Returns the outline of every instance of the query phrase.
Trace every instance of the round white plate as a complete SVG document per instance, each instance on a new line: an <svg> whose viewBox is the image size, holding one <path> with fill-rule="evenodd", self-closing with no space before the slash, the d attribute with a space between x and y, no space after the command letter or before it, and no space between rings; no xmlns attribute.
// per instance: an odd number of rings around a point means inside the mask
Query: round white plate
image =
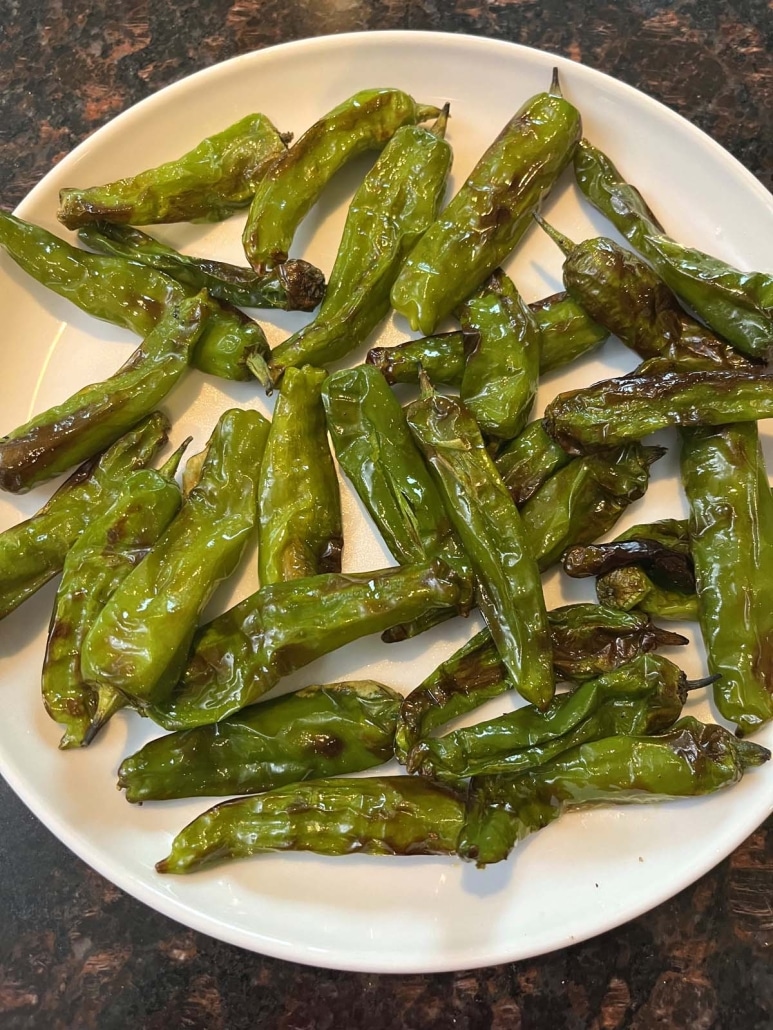
<svg viewBox="0 0 773 1030"><path fill-rule="evenodd" d="M0 681L4 712L0 725L0 770L43 823L84 860L133 896L184 924L240 946L282 958L350 970L415 972L467 968L529 957L590 937L642 913L685 887L734 849L772 810L773 766L757 770L736 787L709 799L572 814L518 846L508 862L479 871L454 859L318 858L308 855L259 857L186 877L158 876L153 863L166 854L173 834L210 803L200 800L131 807L114 788L118 762L153 735L153 726L131 714L119 713L96 744L80 753L58 752L59 729L46 717L39 698L40 665L54 589L52 583L0 626ZM562 58L508 44L454 34L379 32L301 41L238 58L173 85L115 119L67 156L26 198L18 214L55 230L58 189L109 181L175 157L204 137L254 110L264 110L280 128L300 133L319 116L361 87L400 86L424 101L452 104L453 186L458 186L500 127L527 98L548 86L553 65L559 66L565 95L581 109L587 135L611 154L626 175L639 185L673 235L746 267L766 267L773 230L773 200L755 179L713 141L666 108L617 81ZM136 344L131 335L89 318L26 278L3 253L0 265L0 302L4 323L0 368L2 433L85 384L111 374ZM408 691L478 626L473 620L450 623L410 643L388 647L375 638L351 646L292 677L283 687L366 675ZM191 374L172 396L173 446L191 431L202 444L222 408L235 402L269 410L258 390ZM369 162L361 160L338 177L300 229L294 251L330 271L349 198ZM506 267L529 302L561 288L559 252L535 226ZM240 217L217 226L165 226L157 235L188 251L239 261ZM346 570L373 569L392 563L345 485ZM584 203L567 173L546 207L547 217L576 240L611 229ZM558 390L633 368L634 356L613 342L601 354L545 381L539 408ZM685 512L673 462L657 465L652 488L620 525ZM22 498L0 497L0 530L35 511L51 492L44 487ZM241 577L217 593L210 615L255 587L252 555ZM546 577L549 604L593 596L587 584ZM273 344L309 317L282 314L265 319ZM672 655L693 675L704 669L697 647ZM408 334L400 320L386 325L379 338L393 342ZM708 704L693 700L689 709L710 719ZM758 738L771 745L770 729Z"/></svg>

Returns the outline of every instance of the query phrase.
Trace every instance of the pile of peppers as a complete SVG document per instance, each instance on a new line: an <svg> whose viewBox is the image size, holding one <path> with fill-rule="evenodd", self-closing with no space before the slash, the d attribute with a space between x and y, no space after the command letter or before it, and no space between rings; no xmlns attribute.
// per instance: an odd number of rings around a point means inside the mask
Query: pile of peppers
<svg viewBox="0 0 773 1030"><path fill-rule="evenodd" d="M562 94L557 72L547 91L529 99L501 130L447 205L442 205L454 154L446 134L449 112L395 89L362 90L320 118L293 143L262 114L250 115L164 165L115 182L62 190L59 219L88 250L0 211L0 245L29 274L89 313L137 332L143 341L120 370L0 437L0 489L20 493L62 473L72 473L36 515L0 534L0 620L61 572L41 675L44 710L63 730L62 749L87 746L116 712L131 708L167 731L121 762L117 784L134 803L190 797L227 797L181 830L157 871L176 874L267 851L307 850L322 854L454 855L482 866L505 859L516 843L577 806L695 797L731 784L771 755L748 737L773 717L773 500L755 423L773 415L773 377L763 361L773 343L773 276L742 272L670 238L635 187L582 134L581 114ZM393 646L475 609L486 626L405 696L372 679L317 685L263 699L284 677L354 640L376 633ZM189 439L157 469L152 464L172 428L158 407L189 369L261 385L278 395L271 423L248 405L222 413L203 451L187 458L180 487L176 479ZM297 228L338 169L366 150L378 155L352 201L330 276L291 253ZM689 517L633 526L608 542L599 542L647 489L651 467L665 451L644 438L669 426L677 432ZM600 346L613 334L643 361L631 373L554 397L541 419L532 419L539 378ZM246 209L243 266L182 254L136 226L224 218ZM528 305L501 266L536 219L562 251L565 292ZM538 216L541 203L570 165L582 191L642 257L605 237L574 243ZM341 569L346 544L338 468L361 499L395 564L355 574ZM236 571L251 543L257 543L260 589L207 623L199 620L216 587ZM661 650L689 642L653 619L696 622L707 647L709 677L693 683ZM546 609L541 575L558 565L570 577L595 577L599 602ZM364 343L393 308L427 336L369 350L364 365L327 370ZM305 326L271 350L261 326L240 307L315 311ZM710 688L721 724L703 724L682 712L689 693ZM507 714L470 723L471 712L504 693L521 699ZM394 384L418 384L420 393L404 406ZM406 769L355 777L395 759ZM453 317L459 328L436 334L440 321ZM469 725L442 732L462 715Z"/></svg>

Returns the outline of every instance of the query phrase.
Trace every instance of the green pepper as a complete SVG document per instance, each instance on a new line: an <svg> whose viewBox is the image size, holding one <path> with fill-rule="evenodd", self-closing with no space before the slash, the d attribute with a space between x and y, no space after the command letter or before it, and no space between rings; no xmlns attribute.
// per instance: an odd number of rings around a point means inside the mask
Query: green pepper
<svg viewBox="0 0 773 1030"><path fill-rule="evenodd" d="M259 578L262 585L315 575L319 573L340 571L343 540L341 505L337 475L328 444L325 412L321 397L326 372L306 365L303 369L287 369L269 432L258 485L259 519Z"/></svg>
<svg viewBox="0 0 773 1030"><path fill-rule="evenodd" d="M223 413L210 440L199 482L187 497L181 511L141 563L124 580L96 620L82 647L82 669L85 680L120 691L140 710L169 693L182 672L200 614L219 583L234 572L257 520L257 478L268 431L268 422L256 411L233 409Z"/></svg>
<svg viewBox="0 0 773 1030"><path fill-rule="evenodd" d="M408 770L443 781L453 782L472 776L522 772L544 764L564 752L585 742L618 735L648 736L668 730L680 716L689 688L684 673L663 656L643 654L624 665L584 684L571 692L557 695L544 711L528 705L490 720L457 730L440 738L423 739L412 748L406 762Z"/></svg>
<svg viewBox="0 0 773 1030"><path fill-rule="evenodd" d="M513 500L520 508L558 471L574 460L546 431L541 420L536 420L525 427L519 435L498 452L494 460L498 471Z"/></svg>
<svg viewBox="0 0 773 1030"><path fill-rule="evenodd" d="M68 552L86 526L103 514L120 494L128 474L147 465L166 440L169 427L168 419L160 413L153 413L99 456L94 457L77 469L38 512L25 521L0 533L0 619L6 616L40 588L62 569Z"/></svg>
<svg viewBox="0 0 773 1030"><path fill-rule="evenodd" d="M149 715L167 730L185 729L216 722L255 702L284 676L354 640L385 629L394 624L418 618L437 609L452 609L459 603L460 589L454 572L438 558L433 562L366 573L328 574L276 584L262 588L199 630L180 685L168 699L151 707Z"/></svg>
<svg viewBox="0 0 773 1030"><path fill-rule="evenodd" d="M214 725L180 731L152 740L135 754L124 760L119 769L118 784L130 802L200 796L244 795L261 792L305 780L350 773L380 765L394 756L394 733L401 697L388 687L368 680L307 687L297 692L255 705Z"/></svg>
<svg viewBox="0 0 773 1030"><path fill-rule="evenodd" d="M460 388L461 399L473 414L482 432L489 437L512 440L524 427L536 396L539 372L540 330L529 308L525 305L512 282L501 269L497 269L482 286L459 308L457 315L464 331L477 334L478 342L468 356Z"/></svg>
<svg viewBox="0 0 773 1030"><path fill-rule="evenodd" d="M36 416L24 425L0 439L0 488L17 493L24 492L88 459L109 446L151 412L169 392L186 369L192 351L206 327L210 312L206 295L199 295L169 309L142 344L119 370L109 379L84 388L62 403Z"/></svg>
<svg viewBox="0 0 773 1030"><path fill-rule="evenodd" d="M67 188L60 191L59 220L71 230L96 221L144 225L202 219L213 221L225 219L235 210L248 204L269 163L285 150L287 140L263 114L251 114L222 131L204 139L194 148L180 157L157 167L106 185L82 189Z"/></svg>
<svg viewBox="0 0 773 1030"><path fill-rule="evenodd" d="M577 182L585 195L615 226L643 256L671 289L719 335L747 354L764 358L773 342L773 276L760 272L742 272L716 258L678 243L668 236L638 191L624 181L610 159L584 139L575 151L574 165Z"/></svg>
<svg viewBox="0 0 773 1030"><path fill-rule="evenodd" d="M573 604L548 612L551 635L554 672L557 679L580 683L603 675L643 654L663 646L679 646L687 643L686 638L653 625L647 615L637 612L625 612L593 604ZM446 660L403 700L396 732L395 749L400 761L405 762L412 746L440 726L479 707L483 702L514 688L513 683L488 631L484 629Z"/></svg>
<svg viewBox="0 0 773 1030"><path fill-rule="evenodd" d="M563 570L574 579L592 576L600 577L614 570L634 566L641 567L667 587L677 586L685 592L695 592L695 579L688 527L685 520L665 519L654 523L633 526L609 543L572 546L562 556Z"/></svg>
<svg viewBox="0 0 773 1030"><path fill-rule="evenodd" d="M440 114L437 107L417 104L412 97L397 89L370 89L359 92L329 112L315 123L283 154L271 164L255 191L243 236L244 249L250 265L260 273L286 261L297 226L313 205L332 176L347 162L364 151L382 149L402 126L413 125Z"/></svg>
<svg viewBox="0 0 773 1030"><path fill-rule="evenodd" d="M523 698L540 706L547 705L554 693L550 635L538 566L533 556L524 524L488 453L474 417L463 405L435 393L424 378L422 382L422 398L407 408L407 422L423 452L439 488L449 516L472 565L478 582L478 603L498 649Z"/></svg>
<svg viewBox="0 0 773 1030"><path fill-rule="evenodd" d="M434 332L437 324L454 310L508 257L532 222L531 218L569 161L581 134L580 114L561 95L555 70L550 91L531 98L511 119L478 162L466 182L409 255L391 291L392 306L407 319L412 329L427 334Z"/></svg>
<svg viewBox="0 0 773 1030"><path fill-rule="evenodd" d="M42 675L42 691L45 707L50 717L66 727L59 747L65 749L89 744L112 714L126 703L124 696L110 687L94 688L84 680L81 670L81 647L98 614L127 575L144 557L178 511L181 501L180 491L173 478L188 440L160 470L142 469L127 475L122 491L110 507L86 526L67 555L50 625Z"/></svg>
<svg viewBox="0 0 773 1030"><path fill-rule="evenodd" d="M195 289L206 289L211 296L223 301L248 307L311 311L321 302L325 291L324 275L318 268L301 259L288 261L274 270L261 276L252 269L212 260L182 254L135 228L101 222L79 230L79 239L88 247L100 253L117 256L152 267Z"/></svg>
<svg viewBox="0 0 773 1030"><path fill-rule="evenodd" d="M773 717L773 500L755 424L744 424L683 432L681 474L690 507L689 527L698 598L698 613L710 671L720 676L714 687L714 700L722 716L737 724L739 734L751 733Z"/></svg>
<svg viewBox="0 0 773 1030"><path fill-rule="evenodd" d="M274 851L309 851L330 857L358 853L382 855L454 855L467 818L467 802L464 794L415 776L381 777L322 779L276 789L264 794L220 803L193 821L174 838L170 855L155 865L158 873L186 873L225 860ZM475 828L481 863L505 859L513 843L512 818L505 812L494 808Z"/></svg>
<svg viewBox="0 0 773 1030"><path fill-rule="evenodd" d="M570 453L580 454L633 441L670 426L718 425L731 422L745 422L773 416L773 376L763 368L713 369L683 369L665 360L653 358L628 375L603 381L590 387L560 394L545 410L544 422L546 430Z"/></svg>
<svg viewBox="0 0 773 1030"><path fill-rule="evenodd" d="M36 280L93 316L128 329L144 337L149 334L170 307L178 305L199 291L194 287L184 286L161 272L120 258L94 254L79 249L43 229L0 210L0 245L19 266ZM213 315L193 354L192 364L200 370L226 379L249 380L255 374L267 382L267 370L263 361L269 351L265 335L259 325L237 308L212 300Z"/></svg>

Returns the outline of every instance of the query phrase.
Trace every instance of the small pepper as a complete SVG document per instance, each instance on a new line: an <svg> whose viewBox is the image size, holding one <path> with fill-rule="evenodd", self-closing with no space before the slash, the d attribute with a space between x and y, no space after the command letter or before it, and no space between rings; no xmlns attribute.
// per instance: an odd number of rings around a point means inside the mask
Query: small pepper
<svg viewBox="0 0 773 1030"><path fill-rule="evenodd" d="M650 524L642 524L631 527L610 543L579 545L569 548L562 557L563 570L574 579L592 576L600 577L612 571L633 566L641 567L670 587L675 585L687 592L694 592L695 586L694 564L691 553L689 531L685 520L666 519Z"/></svg>
<svg viewBox="0 0 773 1030"><path fill-rule="evenodd" d="M147 465L166 441L169 425L165 416L157 412L149 416L102 454L91 459L78 468L38 512L25 521L0 533L0 620L7 615L62 570L68 552L85 528L108 509L121 492L128 474Z"/></svg>
<svg viewBox="0 0 773 1030"><path fill-rule="evenodd" d="M224 219L237 209L249 204L256 187L271 162L285 150L288 141L263 114L251 114L220 132L204 139L194 148L180 157L157 167L106 185L82 189L68 188L60 191L59 220L71 230L96 221L141 225L202 219L213 221Z"/></svg>
<svg viewBox="0 0 773 1030"><path fill-rule="evenodd" d="M297 692L255 705L218 723L165 735L149 742L140 751L124 760L119 769L118 784L130 802L200 796L244 795L261 792L305 780L350 773L380 765L393 757L394 732L401 696L386 686L368 680L307 687Z"/></svg>
<svg viewBox="0 0 773 1030"><path fill-rule="evenodd" d="M382 149L402 125L414 125L440 114L439 108L419 104L404 92L394 89L370 89L358 92L322 117L270 165L255 191L243 236L244 249L250 265L260 273L286 261L296 229L334 174L352 158L365 151Z"/></svg>

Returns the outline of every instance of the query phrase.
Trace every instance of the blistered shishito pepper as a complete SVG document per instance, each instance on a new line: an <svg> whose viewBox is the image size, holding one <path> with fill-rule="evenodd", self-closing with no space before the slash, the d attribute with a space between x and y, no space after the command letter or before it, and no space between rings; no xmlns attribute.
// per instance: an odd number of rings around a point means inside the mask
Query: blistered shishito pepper
<svg viewBox="0 0 773 1030"><path fill-rule="evenodd" d="M409 753L407 763L409 771L441 780L457 781L471 776L522 772L544 764L564 752L585 742L618 735L648 736L668 730L680 716L690 687L683 672L667 659L658 655L644 654L613 671L587 682L572 692L557 695L544 712L528 705L490 720L457 730L442 737L421 740Z"/></svg>
<svg viewBox="0 0 773 1030"><path fill-rule="evenodd" d="M285 262L297 227L334 174L352 158L365 151L382 149L401 126L412 125L440 115L438 107L419 104L411 97L398 89L371 89L358 92L319 119L284 153L271 164L256 189L243 235L244 250L251 266L260 272Z"/></svg>
<svg viewBox="0 0 773 1030"><path fill-rule="evenodd" d="M424 337L393 346L371 348L365 360L378 368L389 383L417 383L420 369L425 372L433 383L457 386L461 384L468 356L477 344L478 333L466 333L460 330ZM565 293L559 293L530 304L529 307L540 331L539 360L539 373L545 374L567 364L603 343L609 336L608 330L592 320L574 300Z"/></svg>
<svg viewBox="0 0 773 1030"><path fill-rule="evenodd" d="M482 432L495 439L512 439L524 428L536 395L539 373L540 329L536 321L509 278L501 269L497 269L482 286L458 309L457 314L463 331L477 334L477 343L468 356L460 387L461 399L474 415Z"/></svg>
<svg viewBox="0 0 773 1030"><path fill-rule="evenodd" d="M261 276L252 269L217 261L182 254L132 226L99 223L79 230L79 239L88 247L100 253L118 256L152 267L195 289L206 289L211 296L229 303L248 307L311 311L319 304L325 293L324 275L319 269L302 259L288 261L274 270Z"/></svg>
<svg viewBox="0 0 773 1030"><path fill-rule="evenodd" d="M187 442L159 470L141 469L126 476L122 491L113 504L85 528L67 555L49 629L41 682L43 699L48 715L66 728L60 744L63 749L87 745L116 710L126 704L126 698L109 686L93 687L84 680L81 669L81 647L98 614L127 575L144 557L179 510L182 495L173 478Z"/></svg>
<svg viewBox="0 0 773 1030"><path fill-rule="evenodd" d="M321 394L326 372L306 365L301 369L289 369L282 381L281 392L276 405L261 466L258 489L259 525L258 569L261 586L340 570L343 541L341 506L338 479L328 443L326 420Z"/></svg>
<svg viewBox="0 0 773 1030"><path fill-rule="evenodd" d="M210 439L200 477L177 516L141 563L128 575L97 618L83 645L82 672L87 681L119 690L141 711L151 702L167 695L180 677L201 612L220 583L234 572L257 520L257 480L269 425L256 411L232 409L222 415Z"/></svg>
<svg viewBox="0 0 773 1030"><path fill-rule="evenodd" d="M528 424L516 438L503 447L495 457L495 465L513 500L519 507L526 503L547 481L552 475L570 463L573 459L546 431L540 419Z"/></svg>
<svg viewBox="0 0 773 1030"><path fill-rule="evenodd" d="M746 424L683 432L680 472L690 507L689 527L698 598L698 613L710 671L720 675L714 686L714 700L722 716L737 725L739 734L751 733L773 717L773 501L756 425Z"/></svg>
<svg viewBox="0 0 773 1030"><path fill-rule="evenodd" d="M68 188L60 191L59 220L71 230L96 221L141 225L202 219L213 221L228 217L233 211L249 204L258 182L271 162L286 149L286 140L263 114L250 114L222 131L204 139L195 148L176 159L149 170L105 185L82 189Z"/></svg>
<svg viewBox="0 0 773 1030"><path fill-rule="evenodd" d="M437 215L451 165L452 151L444 136L447 118L447 107L431 130L412 125L399 128L359 187L351 203L325 297L316 318L272 351L271 372L276 381L286 368L307 363L325 365L344 356L363 342L390 310L390 289L407 255Z"/></svg>
<svg viewBox="0 0 773 1030"><path fill-rule="evenodd" d="M0 210L0 245L21 268L36 280L95 317L126 328L145 338L169 308L196 294L198 289L180 283L159 271L121 258L87 252L73 246L43 229ZM230 380L250 380L255 375L267 382L267 371L263 362L269 351L265 335L260 326L237 308L212 300L213 313L193 355L192 364L202 371Z"/></svg>
<svg viewBox="0 0 773 1030"><path fill-rule="evenodd" d="M258 700L284 676L354 640L385 629L394 624L419 618L437 609L455 608L461 599L458 578L441 560L368 573L326 574L262 588L202 628L198 634L181 682L172 695L149 711L154 720L167 729L184 729L216 722Z"/></svg>
<svg viewBox="0 0 773 1030"><path fill-rule="evenodd" d="M465 794L418 777L379 777L323 779L276 789L267 793L221 803L197 818L175 837L170 855L156 865L157 872L183 874L221 861L275 851L309 851L328 856L341 856L355 853L410 856L455 854L468 814ZM476 823L476 859L482 864L505 859L514 840L513 818L501 808L492 808L491 813L482 813Z"/></svg>
<svg viewBox="0 0 773 1030"><path fill-rule="evenodd" d="M478 585L478 603L499 651L523 698L542 707L548 703L554 692L550 634L538 566L530 546L525 526L487 451L474 417L463 405L435 393L424 378L422 384L422 397L407 408L407 421L433 473L450 518L473 567Z"/></svg>
<svg viewBox="0 0 773 1030"><path fill-rule="evenodd" d="M142 344L119 370L107 380L85 387L65 401L36 416L27 423L0 439L0 488L18 493L24 492L88 459L109 446L151 412L166 396L186 369L193 349L207 325L210 309L206 295L199 295L170 308Z"/></svg>
<svg viewBox="0 0 773 1030"><path fill-rule="evenodd" d="M749 422L773 416L773 376L763 368L748 368L708 370L682 369L665 359L653 358L626 376L600 382L590 387L561 394L545 409L544 427L568 452L579 454L639 440L653 432L672 426L692 427L705 425L713 426L734 422Z"/></svg>
<svg viewBox="0 0 773 1030"><path fill-rule="evenodd" d="M643 358L662 356L684 365L731 368L748 366L748 360L686 313L672 292L649 265L611 239L599 237L576 244L539 218L540 224L564 253L563 278L566 289L593 317Z"/></svg>
<svg viewBox="0 0 773 1030"><path fill-rule="evenodd" d="M531 218L569 161L582 132L579 112L561 96L556 72L549 92L535 95L515 114L481 158L454 198L410 254L391 291L392 306L407 319L413 329L428 334L434 332L439 322L457 308L507 258L531 223Z"/></svg>
<svg viewBox="0 0 773 1030"><path fill-rule="evenodd" d="M557 561L568 546L592 542L612 528L629 505L643 496L648 486L651 465L665 453L662 448L631 444L625 447L576 459L553 474L519 510L530 549L543 571Z"/></svg>
<svg viewBox="0 0 773 1030"><path fill-rule="evenodd" d="M572 546L563 554L562 563L565 572L572 577L602 576L614 570L638 565L659 579L664 578L668 586L678 585L686 592L693 592L695 588L694 566L691 553L689 532L686 520L665 519L654 523L633 526L609 543Z"/></svg>
<svg viewBox="0 0 773 1030"><path fill-rule="evenodd" d="M86 526L106 511L119 495L128 474L147 465L166 441L169 424L165 416L155 412L106 450L77 469L38 512L25 521L0 534L0 619L7 615L62 570L67 553Z"/></svg>
<svg viewBox="0 0 773 1030"><path fill-rule="evenodd" d="M577 181L585 196L599 209L648 261L670 288L716 332L745 353L764 358L773 343L773 276L760 272L742 272L714 257L676 242L667 235L637 189L626 183L609 158L584 139L575 151L574 165Z"/></svg>
<svg viewBox="0 0 773 1030"><path fill-rule="evenodd" d="M125 759L119 768L118 784L130 802L200 796L244 795L261 792L292 783L364 770L388 761L394 755L394 733L401 696L386 686L368 680L307 687L297 692L255 705L214 725L180 731L152 740L135 754Z"/></svg>

